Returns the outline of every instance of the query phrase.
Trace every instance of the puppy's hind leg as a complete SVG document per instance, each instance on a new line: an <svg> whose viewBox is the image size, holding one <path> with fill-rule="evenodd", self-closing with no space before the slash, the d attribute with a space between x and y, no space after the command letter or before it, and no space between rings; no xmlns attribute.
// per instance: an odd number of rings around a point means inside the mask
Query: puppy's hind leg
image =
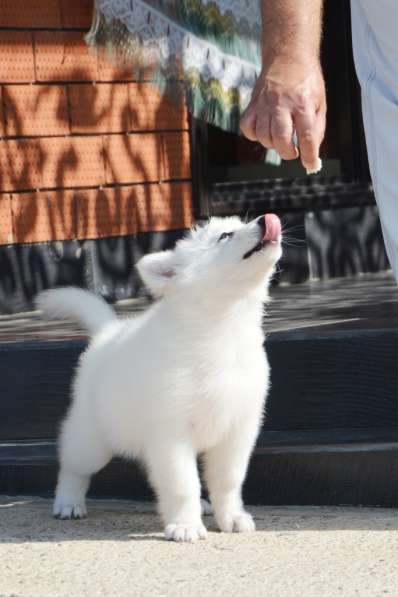
<svg viewBox="0 0 398 597"><path fill-rule="evenodd" d="M53 511L54 516L61 519L84 518L87 514L85 498L89 485L91 476L105 466L110 460L112 455L106 448L98 430L93 427L88 428L84 425L79 413L73 407L64 423L60 439L59 451L60 457L60 468L56 490ZM86 419L89 424L91 421Z"/></svg>

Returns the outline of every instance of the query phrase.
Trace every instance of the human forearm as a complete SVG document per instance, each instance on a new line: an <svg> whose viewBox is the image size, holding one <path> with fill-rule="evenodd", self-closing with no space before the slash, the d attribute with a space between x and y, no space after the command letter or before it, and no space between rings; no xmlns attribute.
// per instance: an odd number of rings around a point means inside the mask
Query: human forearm
<svg viewBox="0 0 398 597"><path fill-rule="evenodd" d="M262 51L263 67L267 68L275 59L302 61L319 59L321 37L323 0L262 0L262 28L263 32Z"/></svg>
<svg viewBox="0 0 398 597"><path fill-rule="evenodd" d="M319 60L322 17L322 0L263 0L263 60L262 69L254 89L250 103L243 115L241 121L242 132L250 139L258 141L268 148L275 148L283 159L291 160L300 156L304 167L309 171L315 171L318 166L319 148L324 135L326 114L326 103L324 83ZM294 143L294 133L297 133L299 151Z"/></svg>

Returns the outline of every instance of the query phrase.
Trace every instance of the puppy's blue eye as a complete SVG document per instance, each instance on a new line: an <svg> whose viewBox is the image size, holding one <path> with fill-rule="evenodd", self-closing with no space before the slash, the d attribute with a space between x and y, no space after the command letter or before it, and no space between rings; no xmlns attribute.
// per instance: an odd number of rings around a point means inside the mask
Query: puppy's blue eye
<svg viewBox="0 0 398 597"><path fill-rule="evenodd" d="M233 232L226 232L222 233L217 242L219 242L227 238L229 238L233 237Z"/></svg>

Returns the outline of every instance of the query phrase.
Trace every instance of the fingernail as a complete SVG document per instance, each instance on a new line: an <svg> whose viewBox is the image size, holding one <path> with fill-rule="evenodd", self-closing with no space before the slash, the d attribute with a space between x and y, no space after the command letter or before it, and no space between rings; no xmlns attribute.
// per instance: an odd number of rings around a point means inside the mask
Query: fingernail
<svg viewBox="0 0 398 597"><path fill-rule="evenodd" d="M313 167L307 168L306 166L306 171L307 175L311 175L319 173L322 169L323 163L322 165L322 160L319 158L318 157L316 163Z"/></svg>

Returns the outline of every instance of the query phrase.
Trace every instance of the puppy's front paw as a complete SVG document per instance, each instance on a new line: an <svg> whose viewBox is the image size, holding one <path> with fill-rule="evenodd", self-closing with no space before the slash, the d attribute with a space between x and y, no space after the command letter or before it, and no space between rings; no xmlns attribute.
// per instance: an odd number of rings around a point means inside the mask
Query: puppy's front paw
<svg viewBox="0 0 398 597"><path fill-rule="evenodd" d="M243 511L237 512L225 512L217 516L217 522L219 527L221 531L226 532L251 532L255 531L255 525L254 521L252 517L249 513L242 510Z"/></svg>
<svg viewBox="0 0 398 597"><path fill-rule="evenodd" d="M192 524L174 523L176 524L168 524L165 529L165 536L166 540L171 540L179 542L194 542L200 539L205 539L207 536L207 531L202 523Z"/></svg>
<svg viewBox="0 0 398 597"><path fill-rule="evenodd" d="M56 500L53 507L53 514L55 518L64 519L81 519L87 517L87 510L86 506L84 502L72 504L73 503L64 503L60 501Z"/></svg>

